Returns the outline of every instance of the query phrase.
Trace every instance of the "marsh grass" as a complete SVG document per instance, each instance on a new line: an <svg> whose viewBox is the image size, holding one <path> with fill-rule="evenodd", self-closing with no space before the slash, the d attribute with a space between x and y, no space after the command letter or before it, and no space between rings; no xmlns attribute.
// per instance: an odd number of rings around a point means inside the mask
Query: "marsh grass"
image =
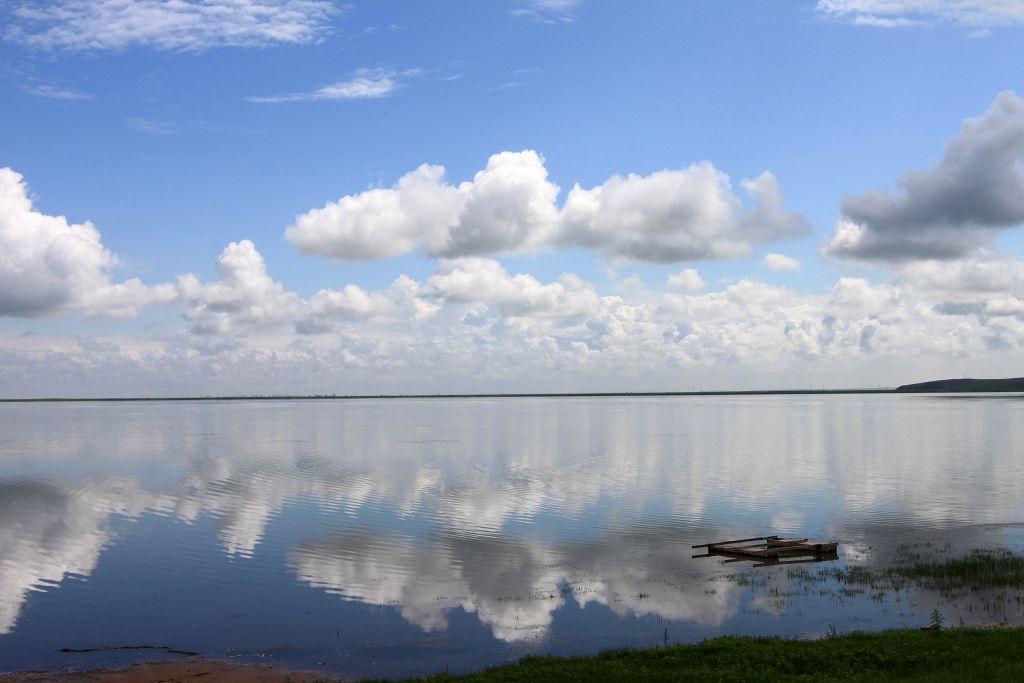
<svg viewBox="0 0 1024 683"><path fill-rule="evenodd" d="M918 561L908 567L897 567L893 570L908 579L920 581L939 591L946 592L967 588L971 590L1009 588L1024 589L1024 556L1017 555L1007 550L988 551L984 550L975 550L967 556L940 562L928 562Z"/></svg>
<svg viewBox="0 0 1024 683"><path fill-rule="evenodd" d="M977 549L964 556L956 558L944 558L926 557L917 552L898 554L896 564L880 570L858 565L845 568L827 568L814 573L803 570L789 572L789 578L810 582L831 580L844 585L870 588L874 592L899 591L911 584L947 595L955 595L959 593L1008 589L1024 590L1024 557L1004 549L995 550Z"/></svg>

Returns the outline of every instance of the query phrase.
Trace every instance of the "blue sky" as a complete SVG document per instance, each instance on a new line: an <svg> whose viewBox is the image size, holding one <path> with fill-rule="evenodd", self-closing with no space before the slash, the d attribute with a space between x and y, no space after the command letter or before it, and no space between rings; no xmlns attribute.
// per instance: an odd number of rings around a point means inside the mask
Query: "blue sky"
<svg viewBox="0 0 1024 683"><path fill-rule="evenodd" d="M1019 375L1024 347L1024 202L1023 2L903 0L744 2L467 1L342 3L317 0L61 0L45 4L11 2L0 9L0 169L0 377L4 396L402 391L649 390L897 384L936 376Z"/></svg>

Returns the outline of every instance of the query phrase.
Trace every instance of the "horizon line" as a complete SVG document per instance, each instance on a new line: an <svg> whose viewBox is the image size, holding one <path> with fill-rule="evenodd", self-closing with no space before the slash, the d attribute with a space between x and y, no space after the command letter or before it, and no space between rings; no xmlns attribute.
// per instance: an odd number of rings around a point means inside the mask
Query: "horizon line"
<svg viewBox="0 0 1024 683"><path fill-rule="evenodd" d="M751 395L850 394L870 394L897 393L897 389L892 387L877 388L795 389L670 391L616 391L594 392L486 392L480 393L340 394L271 394L175 396L39 397L13 398L0 398L0 403L57 402L207 401L311 400L353 400L514 398L633 397L702 396Z"/></svg>

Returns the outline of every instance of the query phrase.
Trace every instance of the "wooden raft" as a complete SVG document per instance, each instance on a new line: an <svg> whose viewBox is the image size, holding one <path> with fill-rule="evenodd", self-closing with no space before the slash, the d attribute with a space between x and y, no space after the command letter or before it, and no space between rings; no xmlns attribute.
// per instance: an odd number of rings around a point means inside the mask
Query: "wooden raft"
<svg viewBox="0 0 1024 683"><path fill-rule="evenodd" d="M838 559L838 543L825 543L804 538L798 539L789 539L774 535L732 540L691 546L695 548L707 548L707 553L692 556L693 558L714 557L727 557L726 563L748 561L755 562L754 566L766 566L780 564L792 564L827 561Z"/></svg>

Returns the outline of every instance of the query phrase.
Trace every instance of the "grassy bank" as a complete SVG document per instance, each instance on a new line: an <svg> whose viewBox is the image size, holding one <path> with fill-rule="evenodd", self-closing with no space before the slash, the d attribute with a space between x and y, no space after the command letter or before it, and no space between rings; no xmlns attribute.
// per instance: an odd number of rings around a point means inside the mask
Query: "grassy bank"
<svg viewBox="0 0 1024 683"><path fill-rule="evenodd" d="M803 680L810 681L837 680L1024 680L1024 629L1015 628L951 629L935 631L893 631L839 635L811 641L774 638L724 637L693 645L609 652L591 657L529 657L518 663L462 676L442 674L425 679L432 682L573 681L617 680L628 681L692 680L727 681Z"/></svg>

